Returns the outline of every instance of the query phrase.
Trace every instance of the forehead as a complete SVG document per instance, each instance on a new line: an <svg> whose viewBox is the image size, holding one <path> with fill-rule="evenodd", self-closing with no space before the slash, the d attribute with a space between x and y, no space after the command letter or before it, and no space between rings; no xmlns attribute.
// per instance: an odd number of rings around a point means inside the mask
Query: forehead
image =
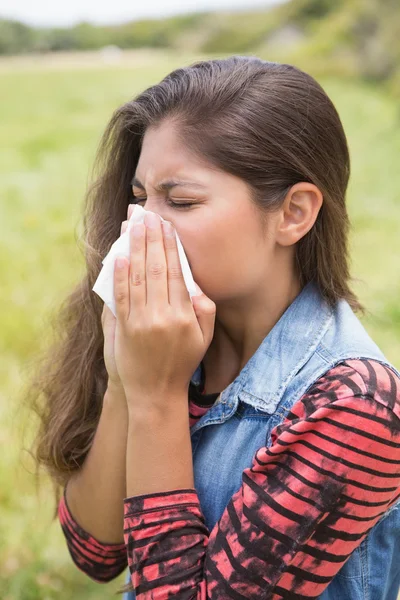
<svg viewBox="0 0 400 600"><path fill-rule="evenodd" d="M135 173L135 177L142 183L147 179L153 181L173 176L181 179L192 180L198 180L200 177L203 183L208 183L204 180L210 179L212 173L216 171L215 167L205 159L195 155L179 138L174 127L168 123L164 123L156 127L152 127L147 129L144 135L140 154Z"/></svg>
<svg viewBox="0 0 400 600"><path fill-rule="evenodd" d="M177 151L181 152L185 152L184 146L180 140L177 132L177 128L168 122L164 122L158 125L154 125L147 128L143 137L142 150L146 152L152 149L157 150L160 146L173 148Z"/></svg>

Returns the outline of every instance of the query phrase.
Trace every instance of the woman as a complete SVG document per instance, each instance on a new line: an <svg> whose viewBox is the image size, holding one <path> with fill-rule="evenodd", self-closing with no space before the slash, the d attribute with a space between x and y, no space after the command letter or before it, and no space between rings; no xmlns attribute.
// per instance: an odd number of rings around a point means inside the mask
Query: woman
<svg viewBox="0 0 400 600"><path fill-rule="evenodd" d="M47 398L37 442L37 461L46 465L56 483L65 488L57 510L70 553L77 566L97 582L110 581L129 566L125 598L259 599L396 600L400 577L395 559L400 549L400 375L367 333L355 313L364 310L349 285L347 238L349 226L345 197L350 171L347 142L338 113L318 82L294 66L267 62L255 57L233 56L226 59L202 61L175 71L118 109L107 126L98 155L99 174L87 197L84 219L87 274L68 299L59 321L67 335L59 347L51 350L41 384ZM117 318L92 291L103 258L126 225L128 205L137 202L156 217L131 238L131 257L113 271ZM190 299L180 271L175 238L162 229L158 214L176 228L201 294Z"/></svg>

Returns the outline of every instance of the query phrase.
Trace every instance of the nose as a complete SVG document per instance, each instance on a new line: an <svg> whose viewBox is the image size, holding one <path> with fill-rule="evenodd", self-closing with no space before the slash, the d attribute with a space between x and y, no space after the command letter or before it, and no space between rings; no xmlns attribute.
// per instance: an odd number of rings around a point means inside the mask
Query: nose
<svg viewBox="0 0 400 600"><path fill-rule="evenodd" d="M136 202L130 204L129 203L127 215L128 213L128 219L130 218L132 214L133 208L136 204L140 206L147 211L152 212L153 212L163 218L162 215L159 214L157 210L152 209L150 205L147 200L144 204L142 204L143 200L142 201Z"/></svg>
<svg viewBox="0 0 400 600"><path fill-rule="evenodd" d="M175 226L174 222L173 222L166 218L161 215L157 210L153 210L150 206L147 200L146 199L145 205L144 205L137 203L133 203L129 204L128 209L128 220L129 220L132 214L133 208L136 204L138 204L147 211L153 212L159 216L163 220L171 222L174 228L176 229Z"/></svg>

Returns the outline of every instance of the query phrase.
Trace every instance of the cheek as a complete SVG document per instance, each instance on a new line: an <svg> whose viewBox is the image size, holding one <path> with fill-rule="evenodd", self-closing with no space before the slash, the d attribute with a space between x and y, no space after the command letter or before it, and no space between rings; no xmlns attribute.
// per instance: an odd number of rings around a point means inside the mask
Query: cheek
<svg viewBox="0 0 400 600"><path fill-rule="evenodd" d="M254 236L238 227L238 232L232 227L224 230L212 228L208 232L190 236L186 244L181 240L195 280L203 290L205 294L215 301L240 295L251 287L253 269L252 265L256 266L259 255L254 243Z"/></svg>

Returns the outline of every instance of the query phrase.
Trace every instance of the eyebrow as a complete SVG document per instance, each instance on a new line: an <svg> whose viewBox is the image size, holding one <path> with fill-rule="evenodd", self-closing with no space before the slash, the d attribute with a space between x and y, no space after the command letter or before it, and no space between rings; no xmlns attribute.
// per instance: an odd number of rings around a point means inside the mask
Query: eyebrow
<svg viewBox="0 0 400 600"><path fill-rule="evenodd" d="M202 185L194 182L182 180L177 179L175 180L167 180L160 183L155 187L156 191L162 192L167 191L177 186L203 189L206 187ZM131 182L132 186L138 187L143 190L145 189L142 183L134 176Z"/></svg>

